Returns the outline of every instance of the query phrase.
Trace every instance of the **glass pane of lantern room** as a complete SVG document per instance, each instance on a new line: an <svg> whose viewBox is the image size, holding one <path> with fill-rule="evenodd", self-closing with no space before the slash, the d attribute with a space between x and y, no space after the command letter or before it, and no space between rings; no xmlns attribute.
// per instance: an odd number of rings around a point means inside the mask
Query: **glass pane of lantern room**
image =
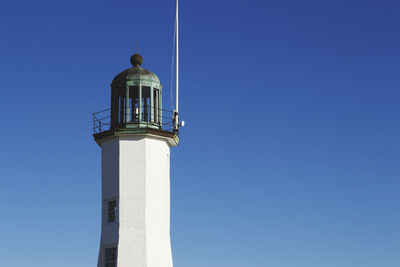
<svg viewBox="0 0 400 267"><path fill-rule="evenodd" d="M116 108L119 109L119 122L120 124L124 123L125 119L125 97L121 95L120 97L119 95L117 102L118 100L118 104Z"/></svg>
<svg viewBox="0 0 400 267"><path fill-rule="evenodd" d="M160 110L159 103L159 97L158 99L159 94L159 90L155 88L154 88L153 92L154 94L153 98L154 108L154 123L158 124L159 122L159 108Z"/></svg>
<svg viewBox="0 0 400 267"><path fill-rule="evenodd" d="M150 91L150 87L143 86L142 89L142 109L143 107L142 121L146 122L150 122L150 110L151 106Z"/></svg>
<svg viewBox="0 0 400 267"><path fill-rule="evenodd" d="M130 100L131 108L131 122L133 122L137 123L139 120L139 87L137 86L131 86L130 89L130 94L131 102Z"/></svg>

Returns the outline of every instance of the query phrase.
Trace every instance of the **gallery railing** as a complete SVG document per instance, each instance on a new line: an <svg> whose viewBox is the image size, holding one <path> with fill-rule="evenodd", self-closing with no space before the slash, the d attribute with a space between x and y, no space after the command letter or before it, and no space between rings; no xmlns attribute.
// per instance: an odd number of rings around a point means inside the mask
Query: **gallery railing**
<svg viewBox="0 0 400 267"><path fill-rule="evenodd" d="M143 112L136 115L132 115L128 116L128 120L124 118L123 122L117 123L120 128L124 128L129 124L134 125L136 124L143 128L148 127L153 127L155 126L167 131L173 131L174 122L173 118L174 112L170 110L158 109L157 115ZM111 124L111 109L105 109L100 111L93 113L93 130L94 134L100 133L105 131L110 130Z"/></svg>

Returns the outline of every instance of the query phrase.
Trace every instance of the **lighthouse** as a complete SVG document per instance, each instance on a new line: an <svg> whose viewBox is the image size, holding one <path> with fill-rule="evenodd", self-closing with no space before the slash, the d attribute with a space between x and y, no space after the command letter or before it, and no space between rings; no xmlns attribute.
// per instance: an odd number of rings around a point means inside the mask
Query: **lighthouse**
<svg viewBox="0 0 400 267"><path fill-rule="evenodd" d="M142 68L143 59L141 55L136 54L131 57L131 67L123 71L114 78L111 85L111 108L93 114L94 139L101 149L102 203L101 232L98 262L98 267L173 267L170 239L170 148L178 145L179 141L177 123L177 111L167 111L162 108L162 85L157 75L150 71Z"/></svg>

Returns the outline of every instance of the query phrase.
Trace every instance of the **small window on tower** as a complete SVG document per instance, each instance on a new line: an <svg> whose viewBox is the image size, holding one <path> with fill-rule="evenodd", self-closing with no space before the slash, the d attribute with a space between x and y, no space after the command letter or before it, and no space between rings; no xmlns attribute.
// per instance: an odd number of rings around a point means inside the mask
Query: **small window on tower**
<svg viewBox="0 0 400 267"><path fill-rule="evenodd" d="M107 223L111 223L116 221L117 211L117 201L115 200L111 200L107 202Z"/></svg>
<svg viewBox="0 0 400 267"><path fill-rule="evenodd" d="M116 247L112 247L110 248L105 248L105 267L116 267L116 260L117 252Z"/></svg>

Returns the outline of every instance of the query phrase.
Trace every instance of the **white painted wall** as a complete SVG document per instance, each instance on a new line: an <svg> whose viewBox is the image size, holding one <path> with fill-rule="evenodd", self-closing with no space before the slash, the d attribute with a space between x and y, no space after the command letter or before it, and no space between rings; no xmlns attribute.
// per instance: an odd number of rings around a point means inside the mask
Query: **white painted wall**
<svg viewBox="0 0 400 267"><path fill-rule="evenodd" d="M170 148L166 138L147 136L112 137L102 142L103 221L102 226L101 243L99 255L98 267L104 267L104 247L111 245L117 245L118 249L117 267L173 267L170 242ZM107 211L105 201L117 197L119 209L117 223L107 224L106 219Z"/></svg>
<svg viewBox="0 0 400 267"><path fill-rule="evenodd" d="M101 239L100 241L101 245L99 250L98 267L104 267L104 247L113 245L118 243L118 222L107 224L106 220L107 212L107 205L106 200L111 199L118 199L119 193L119 142L117 138L113 138L103 142L102 147L102 216L102 226Z"/></svg>
<svg viewBox="0 0 400 267"><path fill-rule="evenodd" d="M145 187L146 175L145 170L146 138L136 137L119 138L120 152L120 199L119 203L120 213L120 227L119 234L120 238L118 246L118 267L125 267L132 266L145 267L147 262L146 255L146 241L145 230L146 226L145 217Z"/></svg>
<svg viewBox="0 0 400 267"><path fill-rule="evenodd" d="M150 138L146 140L146 236L149 240L146 242L147 252L148 267L173 267L172 260L170 240L170 149L167 142Z"/></svg>

